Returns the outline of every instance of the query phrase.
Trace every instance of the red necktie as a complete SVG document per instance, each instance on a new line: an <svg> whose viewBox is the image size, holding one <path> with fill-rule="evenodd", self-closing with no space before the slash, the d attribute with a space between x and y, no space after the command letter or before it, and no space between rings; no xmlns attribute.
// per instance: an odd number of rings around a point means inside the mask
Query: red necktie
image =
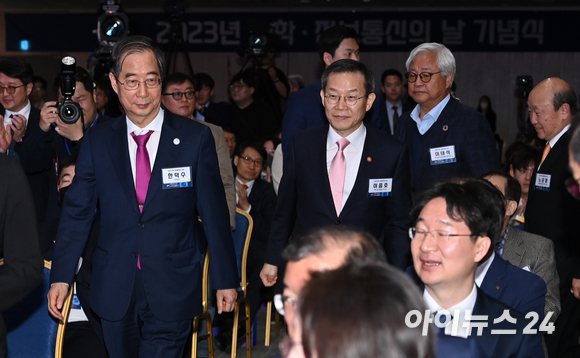
<svg viewBox="0 0 580 358"><path fill-rule="evenodd" d="M342 204L343 193L346 170L346 162L345 157L343 151L350 143L346 138L342 138L336 142L338 146L338 150L336 154L331 163L329 171L329 179L337 216L340 215Z"/></svg>

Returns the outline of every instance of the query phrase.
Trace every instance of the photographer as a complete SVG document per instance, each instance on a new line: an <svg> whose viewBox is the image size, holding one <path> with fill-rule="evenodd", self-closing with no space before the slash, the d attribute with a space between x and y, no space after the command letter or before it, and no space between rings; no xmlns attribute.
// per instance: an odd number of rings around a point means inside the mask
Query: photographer
<svg viewBox="0 0 580 358"><path fill-rule="evenodd" d="M112 118L98 114L94 99L94 84L90 75L84 68L77 67L74 73L74 79L76 82L76 87L71 99L79 105L82 112L80 119L73 123L69 124L63 122L59 115L56 101L50 101L45 103L41 110L39 126L42 132L37 131L36 135L40 136L43 143L53 143L59 161L79 151L81 142L85 132L90 128L98 123L102 123ZM55 86L59 92L59 103L63 103L64 97L61 88L62 76L59 77Z"/></svg>

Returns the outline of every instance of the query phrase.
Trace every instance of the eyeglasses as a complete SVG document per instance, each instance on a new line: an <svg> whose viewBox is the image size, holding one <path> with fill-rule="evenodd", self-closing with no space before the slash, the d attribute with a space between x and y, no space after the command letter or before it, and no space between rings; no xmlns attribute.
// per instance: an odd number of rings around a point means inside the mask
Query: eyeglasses
<svg viewBox="0 0 580 358"><path fill-rule="evenodd" d="M256 165L261 167L263 164L263 160L259 159L254 160L254 159L248 156L244 157L240 157L247 165L251 165L252 163L256 164Z"/></svg>
<svg viewBox="0 0 580 358"><path fill-rule="evenodd" d="M417 239L421 240L425 239L428 234L433 238L439 241L445 242L449 241L449 237L473 236L477 236L472 234L452 234L446 231L442 230L433 230L429 231L418 229L413 227L409 229L409 236L411 240Z"/></svg>
<svg viewBox="0 0 580 358"><path fill-rule="evenodd" d="M576 199L580 199L580 186L577 181L573 178L568 178L565 182L565 183L567 190L570 194L570 195Z"/></svg>
<svg viewBox="0 0 580 358"><path fill-rule="evenodd" d="M161 94L164 95L172 95L174 100L179 101L182 97L184 94L186 99L193 99L195 95L195 91L189 91L185 92L181 92L165 93Z"/></svg>
<svg viewBox="0 0 580 358"><path fill-rule="evenodd" d="M288 305L293 308L295 308L297 303L296 299L290 296L285 296L281 294L276 294L273 298L275 308L280 315L285 316L286 314L285 306Z"/></svg>
<svg viewBox="0 0 580 358"><path fill-rule="evenodd" d="M230 90L235 91L236 91L240 90L245 87L249 87L248 86L244 84L239 84L241 85L232 85L230 86Z"/></svg>
<svg viewBox="0 0 580 358"><path fill-rule="evenodd" d="M355 106L358 101L359 100L368 95L362 95L364 96L357 97L354 95L346 96L342 96L335 94L325 94L324 96L326 100L329 104L336 104L340 101L341 97L345 99L345 103L349 106Z"/></svg>
<svg viewBox="0 0 580 358"><path fill-rule="evenodd" d="M131 79L124 81L126 82L120 82L117 78L117 82L125 87L125 89L130 90L134 90L138 89L141 83L144 83L145 85L148 89L152 89L156 88L160 86L162 81L161 78L149 78L144 81L140 81Z"/></svg>
<svg viewBox="0 0 580 358"><path fill-rule="evenodd" d="M15 93L16 89L24 86L24 83L23 85L17 86L11 86L3 87L5 86L0 86L0 94L3 94L6 89L7 94L11 95Z"/></svg>
<svg viewBox="0 0 580 358"><path fill-rule="evenodd" d="M418 74L414 72L407 72L405 75L409 83L413 83L416 82L417 78L420 77L421 81L425 83L426 83L430 82L431 78L433 75L441 73L441 71L433 73L425 72Z"/></svg>

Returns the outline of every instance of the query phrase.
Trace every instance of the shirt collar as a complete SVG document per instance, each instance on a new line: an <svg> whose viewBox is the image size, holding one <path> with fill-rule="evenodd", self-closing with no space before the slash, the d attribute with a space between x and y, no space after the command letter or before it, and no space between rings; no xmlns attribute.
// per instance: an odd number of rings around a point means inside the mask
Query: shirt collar
<svg viewBox="0 0 580 358"><path fill-rule="evenodd" d="M487 272L493 261L495 257L495 253L492 249L492 254L488 260L476 268L475 279L476 284L480 287L484 279Z"/></svg>
<svg viewBox="0 0 580 358"><path fill-rule="evenodd" d="M423 296L429 310L431 311L432 315L436 312L442 310L447 310L453 317L461 322L458 326L458 333L457 335L462 337L467 338L467 328L463 326L463 319L465 316L467 310L472 314L477 298L477 289L475 283L471 292L464 300L453 306L448 308L444 308L439 305L429 293L425 288ZM446 328L445 332L452 331L451 330L451 326ZM459 311L459 317L454 316L457 310Z"/></svg>
<svg viewBox="0 0 580 358"><path fill-rule="evenodd" d="M252 180L246 183L243 183L236 175L236 182L242 185L246 185L248 191L251 191L255 182L255 180Z"/></svg>
<svg viewBox="0 0 580 358"><path fill-rule="evenodd" d="M390 102L389 101L385 101L387 105L387 110L392 110L393 107L398 107L396 108L401 109L402 107L402 101L400 101L395 105L394 105Z"/></svg>
<svg viewBox="0 0 580 358"><path fill-rule="evenodd" d="M448 95L440 102L430 111L424 115L423 120L420 119L420 105L417 105L410 114L411 118L416 122L418 130L421 134L425 134L430 127L435 123L443 110L451 98L452 96Z"/></svg>
<svg viewBox="0 0 580 358"><path fill-rule="evenodd" d="M366 128L364 124L360 124L362 125L356 130L345 138L350 141L349 147L351 146L356 149L360 149L363 147L366 134ZM329 150L336 147L336 142L342 138L330 125L327 138L327 150Z"/></svg>
<svg viewBox="0 0 580 358"><path fill-rule="evenodd" d="M21 110L14 112L7 110L5 110L5 117L8 117L13 114L19 114L23 116L28 120L30 114L31 108L31 104L29 100L26 105Z"/></svg>
<svg viewBox="0 0 580 358"><path fill-rule="evenodd" d="M148 124L145 128L141 128L137 126L126 116L127 128L127 134L129 135L134 132L137 135L141 135L146 133L151 130L153 131L160 132L161 130L164 118L164 109L160 108L159 112L152 122Z"/></svg>
<svg viewBox="0 0 580 358"><path fill-rule="evenodd" d="M558 141L569 129L571 125L572 124L569 124L561 130L556 136L549 141L551 148L555 148L554 147Z"/></svg>

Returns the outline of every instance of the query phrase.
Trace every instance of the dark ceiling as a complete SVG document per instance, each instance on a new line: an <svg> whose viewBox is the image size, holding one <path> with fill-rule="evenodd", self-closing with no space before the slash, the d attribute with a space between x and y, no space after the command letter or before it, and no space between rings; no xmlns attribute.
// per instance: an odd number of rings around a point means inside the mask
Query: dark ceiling
<svg viewBox="0 0 580 358"><path fill-rule="evenodd" d="M419 8L438 8L451 7L459 9L468 8L494 8L499 9L510 8L514 9L521 8L545 8L554 9L579 6L579 0L436 0L407 0L401 1L379 0L210 0L183 0L187 12L198 10L221 11L250 9L255 10L264 9L277 11L284 10L300 11L349 10L363 11L368 10L375 10ZM99 6L99 0L21 0L17 1L11 0L0 0L0 11L23 11L27 12L42 11L96 11ZM163 9L163 0L121 0L125 10L148 11L158 11Z"/></svg>

